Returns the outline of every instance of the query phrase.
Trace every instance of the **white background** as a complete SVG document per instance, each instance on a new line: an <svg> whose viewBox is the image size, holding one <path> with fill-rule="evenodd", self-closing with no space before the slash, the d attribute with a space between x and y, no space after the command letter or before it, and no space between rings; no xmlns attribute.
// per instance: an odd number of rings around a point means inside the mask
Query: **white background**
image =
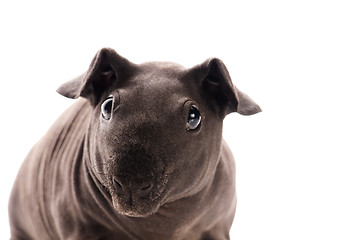
<svg viewBox="0 0 361 240"><path fill-rule="evenodd" d="M361 239L361 87L361 10L359 1L307 0L299 1L263 0L241 1L160 1L86 1L32 1L1 1L0 6L0 162L0 239L8 239L10 235L7 217L7 201L16 173L29 149L46 131L52 123L72 101L58 95L54 90L62 83L80 74L86 70L95 53L102 47L112 47L120 54L136 63L152 60L163 60L177 62L185 66L192 66L214 56L222 59L226 64L235 84L255 100L263 109L262 113L248 117L232 114L227 117L224 124L224 136L233 150L237 163L238 208L231 234L233 239L259 240L270 239L328 239Z"/></svg>

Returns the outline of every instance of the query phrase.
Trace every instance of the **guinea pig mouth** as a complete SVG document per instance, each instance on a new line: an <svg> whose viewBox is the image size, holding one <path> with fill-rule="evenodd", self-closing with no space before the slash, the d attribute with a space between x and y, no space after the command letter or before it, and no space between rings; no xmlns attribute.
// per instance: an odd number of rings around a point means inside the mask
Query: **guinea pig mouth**
<svg viewBox="0 0 361 240"><path fill-rule="evenodd" d="M128 183L126 184L119 180L119 178L113 176L112 181L112 187L111 191L112 203L114 208L119 214L124 215L131 217L144 217L148 216L157 212L162 203L164 196L164 190L167 182L164 178L162 181L155 183L155 181L144 181L140 183Z"/></svg>

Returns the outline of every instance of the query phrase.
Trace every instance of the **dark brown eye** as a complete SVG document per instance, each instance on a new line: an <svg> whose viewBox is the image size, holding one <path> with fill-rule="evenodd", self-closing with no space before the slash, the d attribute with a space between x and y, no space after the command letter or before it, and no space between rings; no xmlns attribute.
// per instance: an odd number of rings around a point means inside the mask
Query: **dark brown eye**
<svg viewBox="0 0 361 240"><path fill-rule="evenodd" d="M187 130L194 130L198 128L201 122L201 115L198 109L194 106L192 106L189 111L187 124L186 127Z"/></svg>
<svg viewBox="0 0 361 240"><path fill-rule="evenodd" d="M113 101L113 96L108 97L102 104L101 107L101 111L102 117L106 120L110 120L110 119L112 115Z"/></svg>

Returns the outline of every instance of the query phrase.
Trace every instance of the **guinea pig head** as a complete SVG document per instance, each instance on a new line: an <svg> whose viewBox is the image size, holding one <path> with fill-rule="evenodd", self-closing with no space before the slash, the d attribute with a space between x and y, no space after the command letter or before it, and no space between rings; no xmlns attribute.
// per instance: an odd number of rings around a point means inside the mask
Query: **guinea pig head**
<svg viewBox="0 0 361 240"><path fill-rule="evenodd" d="M177 64L165 62L151 62L140 64L134 64L117 54L114 50L106 48L99 51L94 58L87 72L79 77L64 84L58 90L59 94L72 98L83 97L88 99L93 108L90 122L85 140L88 146L88 168L96 178L107 190L114 209L120 214L133 217L144 217L155 213L165 203L187 197L200 191L211 181L219 161L222 143L222 120L228 113L235 112L245 115L258 113L261 109L246 95L233 86L227 70L221 60L213 58L191 68L185 68Z"/></svg>

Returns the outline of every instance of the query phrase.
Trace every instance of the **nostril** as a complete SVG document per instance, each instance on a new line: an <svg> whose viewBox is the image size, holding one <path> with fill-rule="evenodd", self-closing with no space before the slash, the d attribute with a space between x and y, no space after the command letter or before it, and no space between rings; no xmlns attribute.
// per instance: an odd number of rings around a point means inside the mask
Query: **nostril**
<svg viewBox="0 0 361 240"><path fill-rule="evenodd" d="M123 186L120 181L113 177L113 185L117 191L121 191L123 188Z"/></svg>
<svg viewBox="0 0 361 240"><path fill-rule="evenodd" d="M138 189L139 189L138 193L139 193L141 197L145 197L150 193L153 188L153 184L148 182L141 184Z"/></svg>
<svg viewBox="0 0 361 240"><path fill-rule="evenodd" d="M148 184L143 184L143 186L141 186L140 190L142 190L143 191L152 189L153 185L150 183Z"/></svg>

